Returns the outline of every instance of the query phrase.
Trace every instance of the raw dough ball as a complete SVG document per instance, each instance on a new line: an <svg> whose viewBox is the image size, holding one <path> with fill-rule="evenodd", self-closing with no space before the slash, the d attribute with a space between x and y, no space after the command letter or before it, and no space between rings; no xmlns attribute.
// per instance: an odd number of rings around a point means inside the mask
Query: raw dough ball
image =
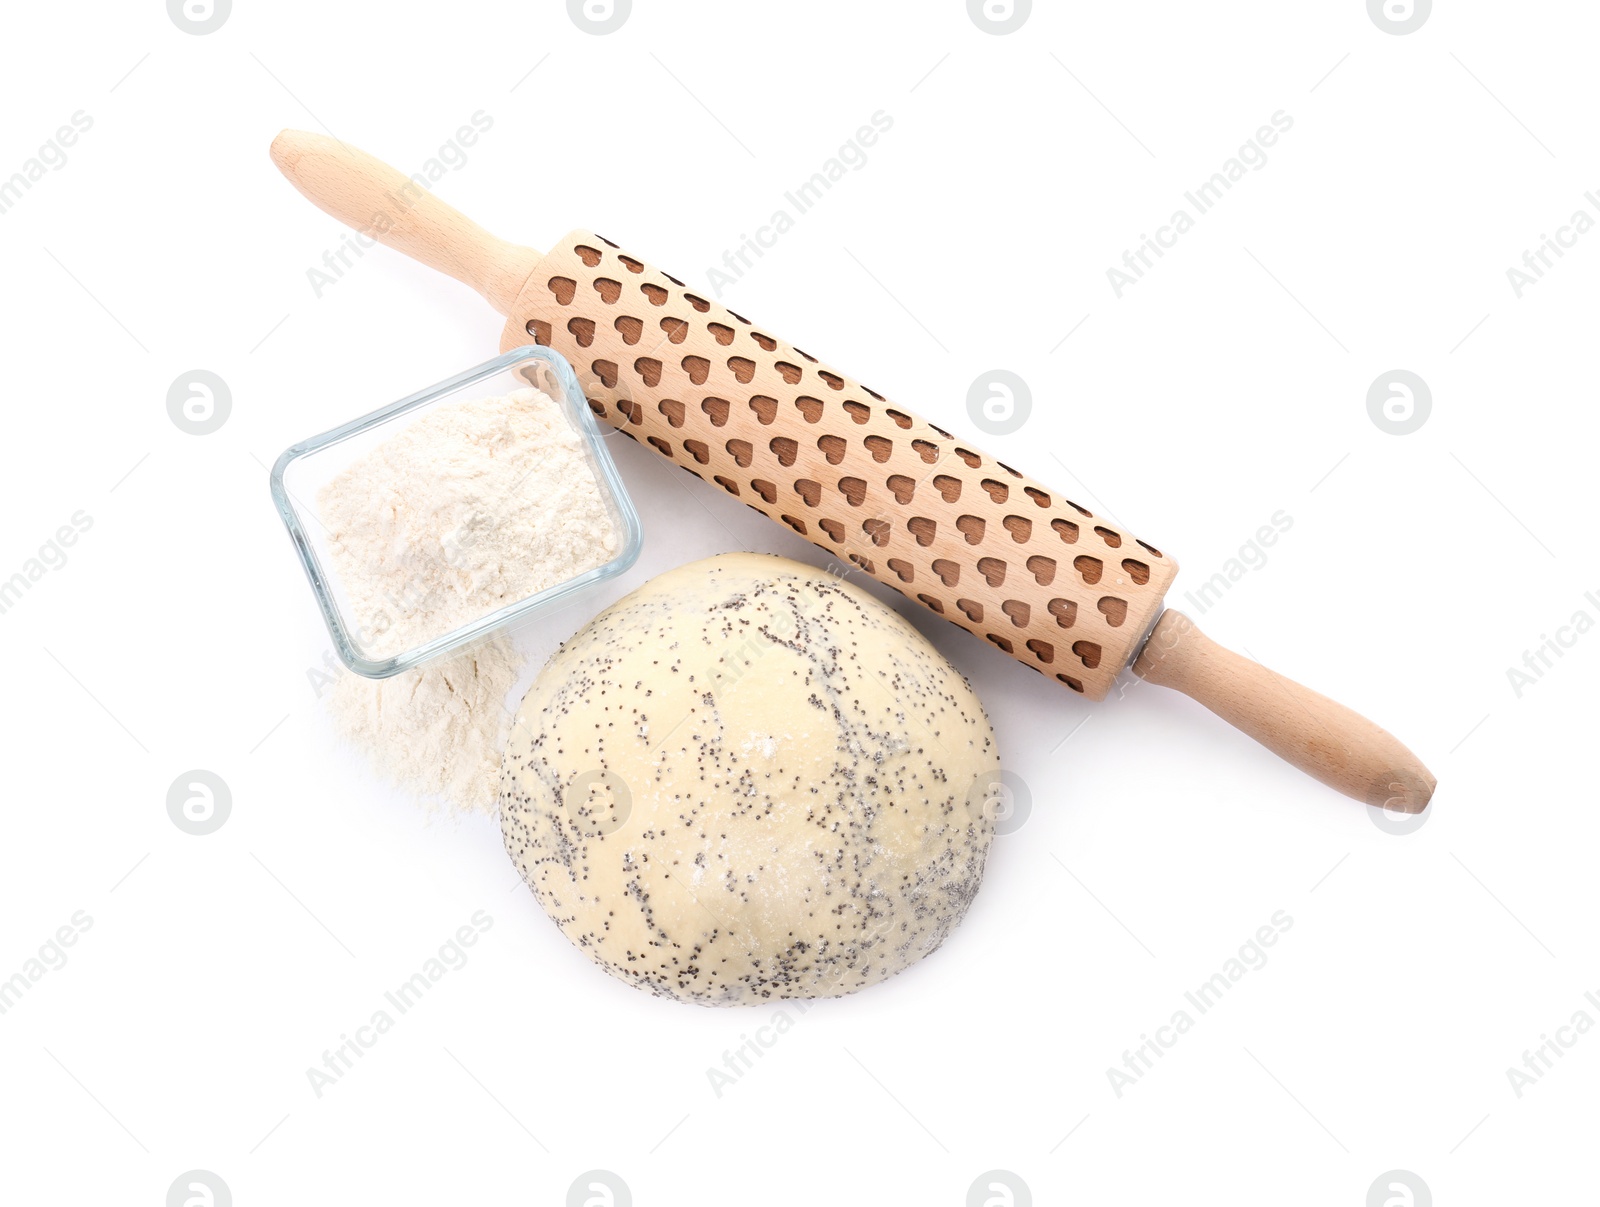
<svg viewBox="0 0 1600 1207"><path fill-rule="evenodd" d="M613 975L658 995L710 1005L743 1005L767 999L841 996L879 982L935 950L961 919L979 886L994 828L992 808L998 761L992 727L968 682L907 622L865 591L798 562L763 555L728 554L684 566L657 577L595 618L554 655L522 702L503 762L500 805L506 849L545 909L570 940Z"/></svg>

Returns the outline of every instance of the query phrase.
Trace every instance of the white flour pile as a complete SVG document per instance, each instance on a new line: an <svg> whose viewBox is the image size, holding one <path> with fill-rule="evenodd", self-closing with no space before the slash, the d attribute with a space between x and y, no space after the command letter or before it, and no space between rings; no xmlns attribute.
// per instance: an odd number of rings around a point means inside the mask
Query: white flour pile
<svg viewBox="0 0 1600 1207"><path fill-rule="evenodd" d="M385 680L371 680L347 671L339 677L329 697L333 720L340 734L367 755L378 774L411 796L457 809L495 811L502 754L511 721L506 698L521 673L522 662L506 639L499 637Z"/></svg>
<svg viewBox="0 0 1600 1207"><path fill-rule="evenodd" d="M318 493L319 512L330 536L331 569L350 601L356 639L370 658L389 657L604 563L615 555L619 539L581 444L556 402L534 389L520 389L509 395L437 407L347 468ZM383 681L343 674L331 695L333 719L341 734L368 754L377 770L404 791L462 808L494 809L508 716L505 700L522 667L509 642L502 637Z"/></svg>

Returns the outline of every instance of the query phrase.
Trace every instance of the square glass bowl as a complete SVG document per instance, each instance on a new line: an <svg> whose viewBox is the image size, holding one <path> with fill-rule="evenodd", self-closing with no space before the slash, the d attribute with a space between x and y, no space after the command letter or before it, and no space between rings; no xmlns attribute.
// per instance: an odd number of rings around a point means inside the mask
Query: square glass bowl
<svg viewBox="0 0 1600 1207"><path fill-rule="evenodd" d="M294 545L341 660L350 670L374 680L390 677L485 638L562 601L578 591L621 574L636 561L642 541L640 522L569 363L551 348L526 345L371 413L288 448L271 470L271 493ZM361 457L440 405L506 394L531 386L551 397L578 435L618 538L618 551L609 561L578 576L487 613L402 652L379 656L356 623L349 593L334 574L328 534L314 505L323 487Z"/></svg>

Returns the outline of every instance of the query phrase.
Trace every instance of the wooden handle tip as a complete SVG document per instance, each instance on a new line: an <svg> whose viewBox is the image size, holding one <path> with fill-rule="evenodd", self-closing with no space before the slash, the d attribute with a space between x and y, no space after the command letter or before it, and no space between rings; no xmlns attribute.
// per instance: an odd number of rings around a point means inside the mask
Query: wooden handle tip
<svg viewBox="0 0 1600 1207"><path fill-rule="evenodd" d="M1375 807L1406 814L1419 814L1427 808L1437 785L1436 777L1418 761L1410 767L1389 771L1374 778L1367 794L1366 803Z"/></svg>
<svg viewBox="0 0 1600 1207"><path fill-rule="evenodd" d="M292 172L304 152L307 133L290 128L285 128L272 140L269 153L275 165L286 175Z"/></svg>

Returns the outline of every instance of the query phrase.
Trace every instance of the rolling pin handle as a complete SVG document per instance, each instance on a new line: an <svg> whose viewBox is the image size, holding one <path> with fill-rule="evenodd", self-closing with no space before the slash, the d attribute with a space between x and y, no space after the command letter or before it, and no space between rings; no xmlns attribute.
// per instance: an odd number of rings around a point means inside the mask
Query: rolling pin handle
<svg viewBox="0 0 1600 1207"><path fill-rule="evenodd" d="M1210 641L1186 615L1169 609L1163 613L1131 669L1144 680L1183 692L1293 765L1332 788L1367 804L1409 814L1420 813L1429 803L1437 781L1416 756L1388 732L1348 708Z"/></svg>
<svg viewBox="0 0 1600 1207"><path fill-rule="evenodd" d="M286 178L316 206L351 228L456 279L478 291L500 313L507 316L542 256L537 250L497 239L435 196L419 179L406 177L377 158L326 135L285 129L272 141L271 158Z"/></svg>

